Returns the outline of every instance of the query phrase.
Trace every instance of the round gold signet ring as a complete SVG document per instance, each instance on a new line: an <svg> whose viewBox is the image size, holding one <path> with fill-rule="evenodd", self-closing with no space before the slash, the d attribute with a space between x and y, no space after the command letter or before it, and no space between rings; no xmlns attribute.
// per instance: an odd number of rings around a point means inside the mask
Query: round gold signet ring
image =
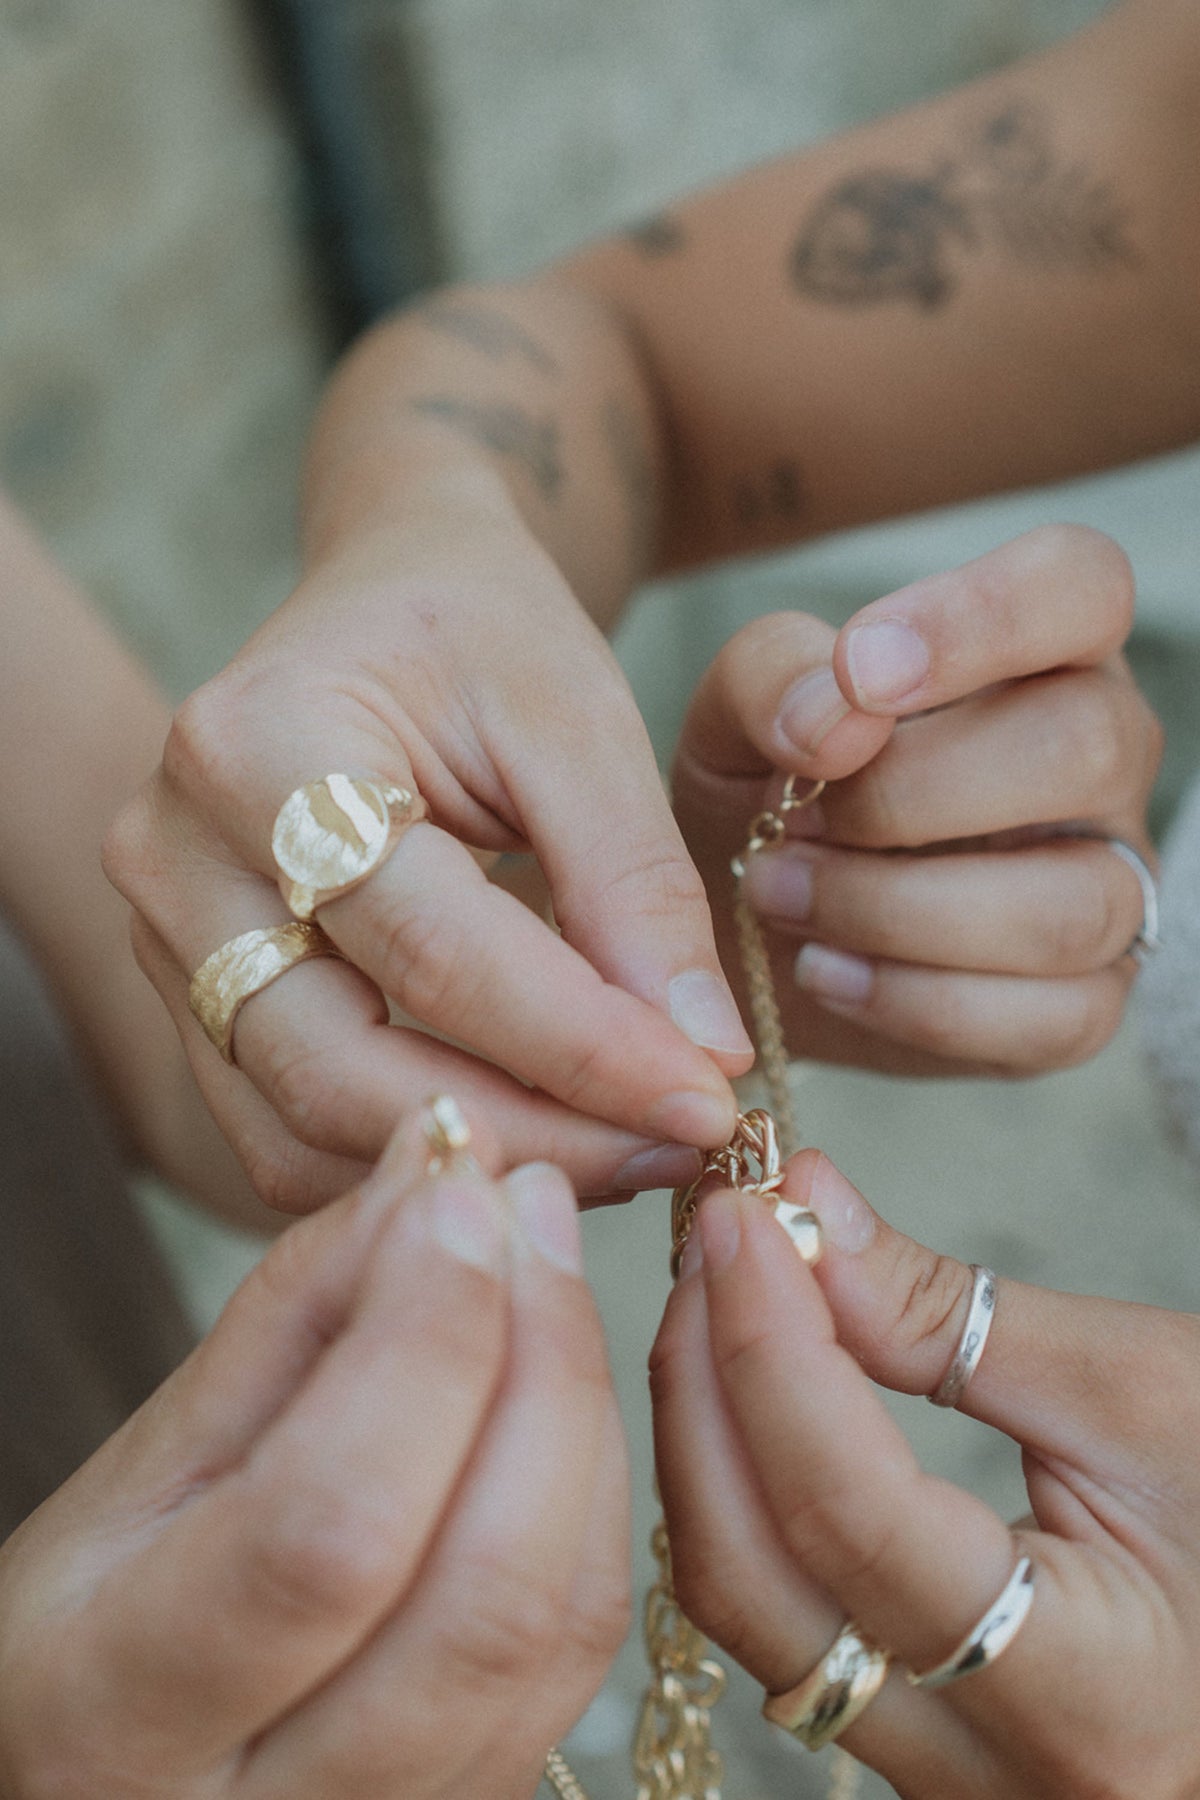
<svg viewBox="0 0 1200 1800"><path fill-rule="evenodd" d="M409 826L429 816L425 801L414 790L371 778L335 773L295 789L278 809L272 832L272 854L282 876L281 891L292 915L300 920L310 920L318 907L350 891L382 865Z"/></svg>

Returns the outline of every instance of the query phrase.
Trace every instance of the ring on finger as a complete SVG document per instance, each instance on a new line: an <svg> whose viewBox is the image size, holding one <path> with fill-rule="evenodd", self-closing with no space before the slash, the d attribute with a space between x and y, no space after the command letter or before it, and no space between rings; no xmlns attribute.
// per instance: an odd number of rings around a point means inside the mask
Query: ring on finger
<svg viewBox="0 0 1200 1800"><path fill-rule="evenodd" d="M967 1316L956 1350L940 1383L928 1397L933 1405L950 1408L958 1406L981 1360L991 1328L996 1306L997 1286L995 1272L981 1265L971 1264L973 1280Z"/></svg>
<svg viewBox="0 0 1200 1800"><path fill-rule="evenodd" d="M761 1710L765 1719L784 1728L808 1749L815 1751L836 1740L862 1713L884 1685L893 1655L873 1644L852 1621L847 1621L822 1659L795 1687L781 1694L767 1695Z"/></svg>
<svg viewBox="0 0 1200 1800"><path fill-rule="evenodd" d="M1152 871L1136 850L1124 840L1106 835L1101 841L1135 873L1142 891L1143 913L1142 924L1125 952L1142 965L1162 947L1158 884Z"/></svg>
<svg viewBox="0 0 1200 1800"><path fill-rule="evenodd" d="M290 911L296 919L309 921L318 907L350 891L369 876L391 855L405 829L428 816L428 806L415 790L374 778L334 773L295 789L281 805L272 828L271 851L282 878L281 890Z"/></svg>
<svg viewBox="0 0 1200 1800"><path fill-rule="evenodd" d="M1013 1641L1028 1615L1032 1603L1034 1586L1034 1565L1027 1555L1020 1558L1004 1589L980 1620L943 1661L920 1674L906 1671L908 1682L915 1687L936 1689L992 1664Z"/></svg>
<svg viewBox="0 0 1200 1800"><path fill-rule="evenodd" d="M207 957L191 979L188 996L189 1008L225 1061L234 1064L233 1031L240 1008L251 998L296 965L317 956L341 956L337 948L317 923L293 921L286 924L246 931L225 942Z"/></svg>

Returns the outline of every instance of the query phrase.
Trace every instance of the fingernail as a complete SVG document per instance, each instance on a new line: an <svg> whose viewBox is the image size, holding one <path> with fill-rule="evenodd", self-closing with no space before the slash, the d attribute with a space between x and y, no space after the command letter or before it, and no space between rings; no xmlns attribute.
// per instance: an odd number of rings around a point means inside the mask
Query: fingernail
<svg viewBox="0 0 1200 1800"><path fill-rule="evenodd" d="M673 1188L691 1182L699 1172L700 1164L699 1152L685 1145L667 1144L641 1151L631 1157L611 1178L611 1188L618 1192Z"/></svg>
<svg viewBox="0 0 1200 1800"><path fill-rule="evenodd" d="M833 669L823 668L804 676L785 691L776 715L775 729L790 748L806 754L814 752L828 734L852 710L839 688Z"/></svg>
<svg viewBox="0 0 1200 1800"><path fill-rule="evenodd" d="M756 910L795 922L806 920L811 910L813 890L813 856L820 853L797 847L783 846L747 859L745 890Z"/></svg>
<svg viewBox="0 0 1200 1800"><path fill-rule="evenodd" d="M861 701L879 704L895 702L909 695L928 675L931 664L929 649L922 638L901 620L886 619L861 625L852 630L847 641L848 668L857 695Z"/></svg>
<svg viewBox="0 0 1200 1800"><path fill-rule="evenodd" d="M869 1000L874 985L875 973L872 963L864 959L820 944L810 943L802 948L795 961L794 978L799 987L831 1005L851 1009L860 1007Z"/></svg>
<svg viewBox="0 0 1200 1800"><path fill-rule="evenodd" d="M681 1255L677 1285L692 1277L703 1267L703 1249L699 1233L693 1221L693 1228L690 1232Z"/></svg>
<svg viewBox="0 0 1200 1800"><path fill-rule="evenodd" d="M675 1024L696 1046L738 1054L750 1053L753 1048L730 990L721 978L704 969L691 969L676 976L669 982L667 991L670 1014Z"/></svg>
<svg viewBox="0 0 1200 1800"><path fill-rule="evenodd" d="M827 1157L821 1154L813 1172L810 1190L810 1204L819 1219L827 1241L843 1253L856 1254L867 1248L875 1236L876 1224L872 1210L854 1188Z"/></svg>
<svg viewBox="0 0 1200 1800"><path fill-rule="evenodd" d="M582 1245L576 1200L568 1182L560 1170L548 1163L531 1163L512 1170L504 1183L512 1205L518 1233L530 1247L551 1264L572 1274L580 1274L583 1266Z"/></svg>
<svg viewBox="0 0 1200 1800"><path fill-rule="evenodd" d="M718 1191L706 1198L698 1208L693 1227L693 1236L699 1233L702 1243L703 1262L710 1272L718 1272L727 1267L737 1254L741 1239L741 1224L737 1201L732 1195Z"/></svg>
<svg viewBox="0 0 1200 1800"><path fill-rule="evenodd" d="M453 1175L434 1182L430 1188L433 1234L442 1247L459 1260L486 1271L499 1272L506 1263L508 1240L508 1219L491 1183Z"/></svg>
<svg viewBox="0 0 1200 1800"><path fill-rule="evenodd" d="M669 1093L653 1105L642 1123L647 1135L711 1149L729 1141L736 1121L736 1105L731 1090L727 1100L714 1093L698 1091Z"/></svg>

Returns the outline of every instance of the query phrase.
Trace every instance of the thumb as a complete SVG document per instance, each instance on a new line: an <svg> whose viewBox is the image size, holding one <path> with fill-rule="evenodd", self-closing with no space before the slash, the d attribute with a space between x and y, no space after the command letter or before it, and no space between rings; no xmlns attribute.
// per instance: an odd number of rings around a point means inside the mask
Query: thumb
<svg viewBox="0 0 1200 1800"><path fill-rule="evenodd" d="M813 778L835 779L853 773L878 753L892 731L892 720L855 710L839 685L832 664L838 634L826 622L796 611L761 616L736 633L722 648L702 678L690 706L681 737L677 775L685 779L694 773L712 778L746 779L778 769Z"/></svg>

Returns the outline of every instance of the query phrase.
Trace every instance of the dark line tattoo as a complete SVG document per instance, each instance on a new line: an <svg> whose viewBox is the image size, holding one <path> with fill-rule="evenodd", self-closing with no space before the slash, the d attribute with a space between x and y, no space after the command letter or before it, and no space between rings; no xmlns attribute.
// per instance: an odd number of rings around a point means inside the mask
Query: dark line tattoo
<svg viewBox="0 0 1200 1800"><path fill-rule="evenodd" d="M805 495L800 469L793 461L781 460L772 464L764 476L739 480L732 490L732 505L737 524L747 531L773 524L794 522L804 515Z"/></svg>
<svg viewBox="0 0 1200 1800"><path fill-rule="evenodd" d="M538 420L516 404L505 402L476 402L452 396L427 396L411 401L413 411L445 422L489 450L522 466L546 501L556 500L564 480L559 425L551 418Z"/></svg>
<svg viewBox="0 0 1200 1800"><path fill-rule="evenodd" d="M1092 175L1083 165L1057 160L1045 119L1031 106L1015 103L990 116L969 133L961 149L925 172L865 169L842 180L817 203L791 255L791 276L800 291L827 302L854 306L899 299L932 311L947 303L960 281L954 254L996 244L1031 267L1089 272L1136 266L1139 258L1127 235L1125 215L1109 183Z"/></svg>
<svg viewBox="0 0 1200 1800"><path fill-rule="evenodd" d="M674 216L664 212L636 222L626 230L625 236L628 243L643 256L652 259L676 253L684 247L686 239L682 226Z"/></svg>
<svg viewBox="0 0 1200 1800"><path fill-rule="evenodd" d="M610 456L628 502L632 557L637 568L642 571L651 565L655 546L657 518L657 496L654 468L643 430L632 409L619 398L611 397L604 404L601 415L601 427Z"/></svg>
<svg viewBox="0 0 1200 1800"><path fill-rule="evenodd" d="M520 356L539 373L552 376L560 373L560 365L552 354L520 325L498 310L463 301L441 300L420 308L419 317L430 328L455 338L495 360L515 354Z"/></svg>

